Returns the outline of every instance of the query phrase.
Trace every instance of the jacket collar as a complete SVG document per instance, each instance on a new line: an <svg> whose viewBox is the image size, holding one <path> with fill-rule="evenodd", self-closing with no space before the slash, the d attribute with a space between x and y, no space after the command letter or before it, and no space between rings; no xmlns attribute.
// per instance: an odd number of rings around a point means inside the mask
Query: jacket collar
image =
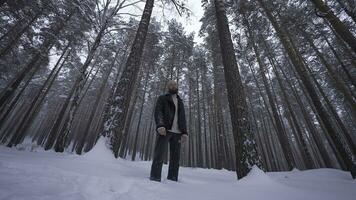
<svg viewBox="0 0 356 200"><path fill-rule="evenodd" d="M170 93L166 93L165 96L168 97L169 100L173 102L173 100ZM180 94L177 94L177 98L178 100L182 100L180 96L178 95Z"/></svg>
<svg viewBox="0 0 356 200"><path fill-rule="evenodd" d="M165 96L170 96L171 94L170 93L166 93ZM177 92L177 98L180 98L179 94Z"/></svg>

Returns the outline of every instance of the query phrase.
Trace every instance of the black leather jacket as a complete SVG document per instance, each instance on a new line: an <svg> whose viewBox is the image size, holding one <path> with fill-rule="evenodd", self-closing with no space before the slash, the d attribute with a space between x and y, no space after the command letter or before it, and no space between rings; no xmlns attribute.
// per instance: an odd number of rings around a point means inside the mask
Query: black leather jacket
<svg viewBox="0 0 356 200"><path fill-rule="evenodd" d="M165 127L167 131L168 130L171 129L173 123L175 111L175 107L171 94L167 93L158 97L155 108L155 112L154 114L156 126L156 130L160 127ZM178 109L178 127L182 133L183 134L187 134L186 121L185 112L183 102L179 95L177 95Z"/></svg>

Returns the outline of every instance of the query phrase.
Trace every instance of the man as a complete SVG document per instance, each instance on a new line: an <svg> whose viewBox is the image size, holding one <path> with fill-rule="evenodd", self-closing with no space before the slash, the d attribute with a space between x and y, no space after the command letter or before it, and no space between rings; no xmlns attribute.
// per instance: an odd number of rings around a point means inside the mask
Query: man
<svg viewBox="0 0 356 200"><path fill-rule="evenodd" d="M154 117L155 117L157 136L154 151L154 156L151 168L150 180L161 182L161 175L163 160L167 151L168 141L170 145L170 154L169 167L167 179L174 181L178 181L178 174L180 154L181 139L183 143L188 139L188 135L186 127L186 121L184 107L182 100L177 93L178 89L177 83L172 80L167 83L168 94L160 95L156 103Z"/></svg>

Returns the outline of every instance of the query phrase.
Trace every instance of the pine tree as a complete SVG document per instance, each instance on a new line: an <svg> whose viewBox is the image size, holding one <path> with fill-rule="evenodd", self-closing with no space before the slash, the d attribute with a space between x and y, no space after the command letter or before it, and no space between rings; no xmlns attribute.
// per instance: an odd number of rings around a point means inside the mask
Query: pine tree
<svg viewBox="0 0 356 200"><path fill-rule="evenodd" d="M235 143L236 171L238 179L245 177L254 164L262 168L260 158L257 152L254 136L250 129L250 125L247 108L246 97L242 81L238 70L238 66L236 60L232 41L225 9L225 2L222 0L214 0L217 22L217 26L219 35L222 58L228 95L229 105Z"/></svg>

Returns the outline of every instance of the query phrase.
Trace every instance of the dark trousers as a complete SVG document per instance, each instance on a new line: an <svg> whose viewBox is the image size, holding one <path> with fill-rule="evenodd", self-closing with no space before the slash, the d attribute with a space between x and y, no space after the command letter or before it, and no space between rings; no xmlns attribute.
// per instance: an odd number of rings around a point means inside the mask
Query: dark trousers
<svg viewBox="0 0 356 200"><path fill-rule="evenodd" d="M181 134L174 133L167 131L167 134L164 136L157 133L157 136L154 151L154 156L151 168L150 178L154 180L160 181L161 179L161 174L163 162L167 152L168 143L169 141L170 150L170 154L169 167L167 179L168 179L176 181L178 180L178 174L180 154L181 138Z"/></svg>

